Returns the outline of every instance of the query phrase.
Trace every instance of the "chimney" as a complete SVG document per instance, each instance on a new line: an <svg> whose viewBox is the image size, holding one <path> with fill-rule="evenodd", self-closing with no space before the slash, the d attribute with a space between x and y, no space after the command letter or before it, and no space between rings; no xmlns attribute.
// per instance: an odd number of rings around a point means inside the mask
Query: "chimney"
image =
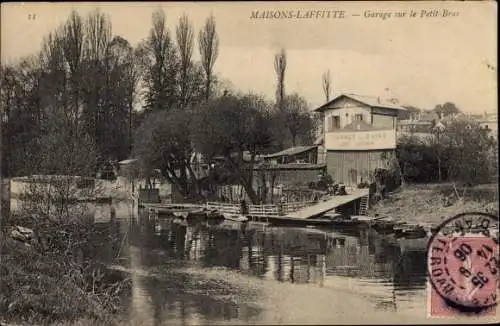
<svg viewBox="0 0 500 326"><path fill-rule="evenodd" d="M378 104L380 104L380 97L378 97L377 100Z"/></svg>

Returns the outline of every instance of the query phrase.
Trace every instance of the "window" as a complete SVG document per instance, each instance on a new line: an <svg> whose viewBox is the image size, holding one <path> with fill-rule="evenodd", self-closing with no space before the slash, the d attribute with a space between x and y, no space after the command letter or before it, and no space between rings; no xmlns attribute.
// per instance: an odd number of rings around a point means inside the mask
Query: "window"
<svg viewBox="0 0 500 326"><path fill-rule="evenodd" d="M340 129L340 117L338 116L331 116L330 118L329 131L332 131L336 129Z"/></svg>
<svg viewBox="0 0 500 326"><path fill-rule="evenodd" d="M331 132L337 130L335 129L340 129L341 124L340 121L340 116L329 116L326 121L327 123L326 128L326 132Z"/></svg>
<svg viewBox="0 0 500 326"><path fill-rule="evenodd" d="M362 121L363 119L363 114L356 114L355 116L355 120L358 121Z"/></svg>

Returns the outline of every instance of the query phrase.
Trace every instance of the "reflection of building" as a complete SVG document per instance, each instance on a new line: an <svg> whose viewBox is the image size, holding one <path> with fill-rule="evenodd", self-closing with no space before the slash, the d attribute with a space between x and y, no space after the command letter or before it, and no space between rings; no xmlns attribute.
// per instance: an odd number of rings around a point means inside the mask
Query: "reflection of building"
<svg viewBox="0 0 500 326"><path fill-rule="evenodd" d="M341 182L349 185L353 185L370 178L372 171L377 168L385 168L387 164L386 157L392 153L396 146L396 125L398 112L405 109L396 104L376 98L363 97L355 95L340 95L331 101L316 109L316 111L322 113L324 124L323 143L326 151L325 155L328 173L333 177L336 182Z"/></svg>

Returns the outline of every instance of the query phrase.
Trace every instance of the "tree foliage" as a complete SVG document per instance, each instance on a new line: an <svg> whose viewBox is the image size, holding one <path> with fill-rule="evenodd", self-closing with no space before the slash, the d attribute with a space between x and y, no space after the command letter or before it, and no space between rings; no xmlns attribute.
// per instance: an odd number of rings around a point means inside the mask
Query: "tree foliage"
<svg viewBox="0 0 500 326"><path fill-rule="evenodd" d="M496 139L476 122L466 118L450 118L443 121L445 127L439 135L435 134L423 140L413 136L403 137L398 141L397 152L399 162L404 178L410 181L425 182L438 181L440 167L442 171L442 180L466 184L476 184L492 181L498 170L498 152Z"/></svg>
<svg viewBox="0 0 500 326"><path fill-rule="evenodd" d="M447 120L446 128L443 134L442 147L448 159L445 163L449 180L470 184L491 181L491 177L495 172L492 160L491 153L498 150L495 138L491 137L488 130L483 129L478 122L463 118Z"/></svg>
<svg viewBox="0 0 500 326"><path fill-rule="evenodd" d="M461 111L454 103L450 102L445 102L447 103L435 105L437 106L432 110L442 119L442 118L455 115L461 112Z"/></svg>
<svg viewBox="0 0 500 326"><path fill-rule="evenodd" d="M196 194L197 188L193 185L196 181L194 174L187 175L185 172L190 170L189 160L192 152L191 147L191 141L190 126L191 114L187 110L177 109L172 109L151 113L143 122L137 131L135 136L134 151L135 156L140 158L141 166L144 173L148 179L154 169L160 169L162 176L170 182L179 192L185 196L192 194Z"/></svg>
<svg viewBox="0 0 500 326"><path fill-rule="evenodd" d="M132 108L137 98L136 92L139 75L137 68L135 51L125 39L112 36L112 32L110 18L96 9L84 17L75 12L71 13L66 22L47 35L44 39L40 52L33 56L22 59L19 63L2 67L2 105L3 109L2 130L4 139L9 139L4 143L2 159L3 175L19 175L36 173L40 165L32 164L38 161L43 161L43 151L41 144L55 138L48 135L49 132L58 132L57 137L65 137L66 145L75 147L67 152L77 155L79 148L79 138L84 137L95 147L96 154L107 159L123 159L130 155Z"/></svg>
<svg viewBox="0 0 500 326"><path fill-rule="evenodd" d="M178 91L176 82L176 78L179 68L179 60L175 46L172 41L170 32L166 25L166 18L165 13L161 10L157 10L152 17L152 25L149 36L145 45L146 65L146 69L144 81L148 90L145 95L145 109L152 111L169 110L174 108L177 104L178 96Z"/></svg>
<svg viewBox="0 0 500 326"><path fill-rule="evenodd" d="M314 122L311 115L309 107L305 99L296 93L295 93L285 97L283 107L283 120L291 136L292 146L297 146L299 142L304 145L308 145L312 143L314 135Z"/></svg>
<svg viewBox="0 0 500 326"><path fill-rule="evenodd" d="M253 170L256 155L265 151L272 142L271 127L271 115L270 104L260 97L251 94L239 97L232 95L224 96L210 101L197 107L193 121L193 141L195 148L209 159L221 156L226 164L237 177L249 196L251 201L255 203L259 200L252 186ZM249 158L245 160L245 154Z"/></svg>

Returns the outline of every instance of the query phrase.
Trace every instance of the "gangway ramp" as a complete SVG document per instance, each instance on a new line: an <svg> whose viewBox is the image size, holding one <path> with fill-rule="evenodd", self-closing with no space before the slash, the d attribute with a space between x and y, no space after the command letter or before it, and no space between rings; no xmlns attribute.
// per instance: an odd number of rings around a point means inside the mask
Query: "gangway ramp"
<svg viewBox="0 0 500 326"><path fill-rule="evenodd" d="M337 196L333 196L328 199L321 201L316 204L309 206L289 214L288 213L286 217L298 219L306 219L313 218L332 210L342 205L352 202L361 198L369 195L369 189L352 189L348 195Z"/></svg>

